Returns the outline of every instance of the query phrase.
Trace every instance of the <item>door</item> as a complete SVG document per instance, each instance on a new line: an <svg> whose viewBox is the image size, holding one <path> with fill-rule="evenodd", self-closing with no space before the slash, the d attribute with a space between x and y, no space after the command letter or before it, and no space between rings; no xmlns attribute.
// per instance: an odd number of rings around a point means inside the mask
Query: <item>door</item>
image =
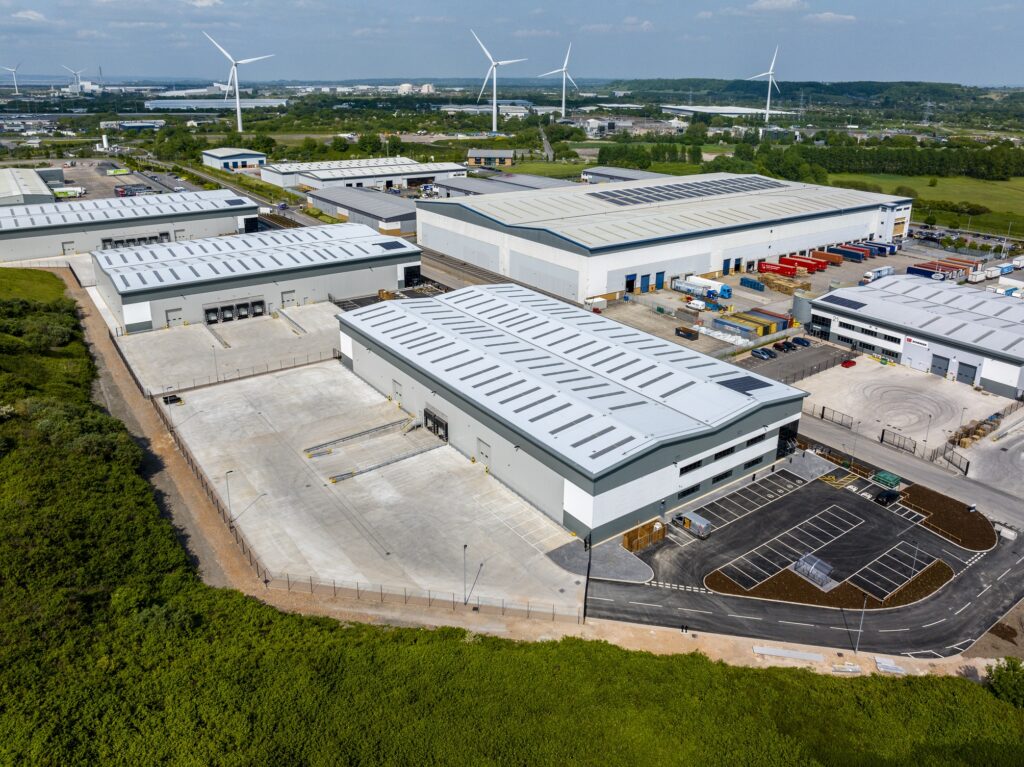
<svg viewBox="0 0 1024 767"><path fill-rule="evenodd" d="M655 276L655 288L659 290L664 289L665 272L657 272Z"/></svg>
<svg viewBox="0 0 1024 767"><path fill-rule="evenodd" d="M634 292L636 283L637 274L633 274L625 276L625 292L630 294Z"/></svg>
<svg viewBox="0 0 1024 767"><path fill-rule="evenodd" d="M489 467L490 463L490 448L489 444L478 438L477 443L477 451L476 455L477 461Z"/></svg>
<svg viewBox="0 0 1024 767"><path fill-rule="evenodd" d="M944 377L948 374L949 363L950 361L948 358L933 354L931 364L930 373Z"/></svg>
<svg viewBox="0 0 1024 767"><path fill-rule="evenodd" d="M62 251L63 255L73 255L76 253L74 241L67 241L62 243Z"/></svg>
<svg viewBox="0 0 1024 767"><path fill-rule="evenodd" d="M429 409L424 409L424 425L426 429L435 435L444 442L448 442L448 422Z"/></svg>
<svg viewBox="0 0 1024 767"><path fill-rule="evenodd" d="M977 373L977 366L960 362L958 366L956 377L957 382L964 383L970 385L974 385Z"/></svg>
<svg viewBox="0 0 1024 767"><path fill-rule="evenodd" d="M181 308L167 309L165 315L165 323L167 327L171 327L183 324L183 314Z"/></svg>
<svg viewBox="0 0 1024 767"><path fill-rule="evenodd" d="M281 296L281 304L282 308L296 305L295 304L295 293L294 289L289 291L282 291Z"/></svg>
<svg viewBox="0 0 1024 767"><path fill-rule="evenodd" d="M398 381L393 379L392 384L392 398L396 403L401 404L402 400L402 396L403 392L401 383Z"/></svg>
<svg viewBox="0 0 1024 767"><path fill-rule="evenodd" d="M723 261L722 271L723 275L728 275L730 272L730 261L727 259Z"/></svg>
<svg viewBox="0 0 1024 767"><path fill-rule="evenodd" d="M742 265L743 261L742 258L736 258L733 262L733 271L738 272L741 270Z"/></svg>
<svg viewBox="0 0 1024 767"><path fill-rule="evenodd" d="M650 288L650 274L646 274L641 276L641 293L647 293Z"/></svg>

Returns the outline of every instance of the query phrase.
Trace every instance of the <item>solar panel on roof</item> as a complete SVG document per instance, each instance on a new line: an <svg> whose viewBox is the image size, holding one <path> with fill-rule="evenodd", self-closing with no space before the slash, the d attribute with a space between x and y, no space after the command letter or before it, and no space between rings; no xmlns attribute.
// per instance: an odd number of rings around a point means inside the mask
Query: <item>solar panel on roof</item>
<svg viewBox="0 0 1024 767"><path fill-rule="evenodd" d="M716 381L719 385L740 393L745 394L758 389L770 387L771 383L749 376L743 376L723 381Z"/></svg>
<svg viewBox="0 0 1024 767"><path fill-rule="evenodd" d="M862 309L867 304L839 296L831 295L826 295L820 299L821 301L856 310Z"/></svg>

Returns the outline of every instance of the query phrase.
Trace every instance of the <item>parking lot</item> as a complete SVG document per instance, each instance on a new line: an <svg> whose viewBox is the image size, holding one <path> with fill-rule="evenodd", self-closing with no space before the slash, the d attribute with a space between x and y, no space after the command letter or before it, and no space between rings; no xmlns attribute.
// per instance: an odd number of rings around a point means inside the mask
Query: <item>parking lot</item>
<svg viewBox="0 0 1024 767"><path fill-rule="evenodd" d="M769 504L802 486L806 481L792 472L781 470L758 479L728 495L709 502L691 511L712 523L711 531L721 528Z"/></svg>
<svg viewBox="0 0 1024 767"><path fill-rule="evenodd" d="M806 338L812 345L807 347L798 346L797 349L788 352L772 350L777 358L764 360L749 354L735 360L737 365L770 378L788 383L793 383L835 366L842 360L858 356L848 351L815 338Z"/></svg>

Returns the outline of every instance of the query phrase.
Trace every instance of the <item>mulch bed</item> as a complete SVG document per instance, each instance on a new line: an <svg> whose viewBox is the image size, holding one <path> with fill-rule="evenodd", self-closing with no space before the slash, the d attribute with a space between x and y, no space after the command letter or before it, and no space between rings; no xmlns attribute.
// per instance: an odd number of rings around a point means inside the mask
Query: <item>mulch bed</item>
<svg viewBox="0 0 1024 767"><path fill-rule="evenodd" d="M720 593L838 608L860 609L865 606L865 593L848 582L844 582L832 590L826 593L792 571L785 569L749 591L744 589L719 570L714 571L706 577L704 583L707 588ZM923 570L912 580L883 602L867 594L867 609L902 606L919 600L933 593L954 577L953 570L944 561L936 560Z"/></svg>
<svg viewBox="0 0 1024 767"><path fill-rule="evenodd" d="M908 502L909 507L928 515L923 525L965 548L976 551L986 551L995 545L997 537L991 522L981 513L969 511L967 505L921 485L914 485L904 490L904 499Z"/></svg>
<svg viewBox="0 0 1024 767"><path fill-rule="evenodd" d="M990 631L990 633L1003 640L1015 644L1017 644L1016 640L1018 636L1018 631L1011 626L1005 623L997 623Z"/></svg>

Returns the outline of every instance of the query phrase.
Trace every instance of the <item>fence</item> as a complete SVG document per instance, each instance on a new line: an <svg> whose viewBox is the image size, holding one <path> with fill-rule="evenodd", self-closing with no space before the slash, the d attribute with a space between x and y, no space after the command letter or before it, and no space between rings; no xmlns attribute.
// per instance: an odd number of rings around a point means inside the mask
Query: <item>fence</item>
<svg viewBox="0 0 1024 767"><path fill-rule="evenodd" d="M917 455L917 448L918 444L916 440L899 434L888 429L883 429L879 439L882 444L887 444L913 455Z"/></svg>
<svg viewBox="0 0 1024 767"><path fill-rule="evenodd" d="M970 460L955 450L952 445L945 443L935 449L929 456L928 460L935 463L948 465L960 472L966 476L968 472L970 464Z"/></svg>
<svg viewBox="0 0 1024 767"><path fill-rule="evenodd" d="M835 410L826 406L822 406L819 413L815 414L821 419L835 423L840 426L851 430L853 429L854 419L850 416Z"/></svg>
<svg viewBox="0 0 1024 767"><path fill-rule="evenodd" d="M843 362L855 358L858 354L845 351L836 350L828 359L785 373L787 374L776 379L785 384L791 384L803 379L832 368L839 365ZM794 334L792 330L786 332L791 335Z"/></svg>

